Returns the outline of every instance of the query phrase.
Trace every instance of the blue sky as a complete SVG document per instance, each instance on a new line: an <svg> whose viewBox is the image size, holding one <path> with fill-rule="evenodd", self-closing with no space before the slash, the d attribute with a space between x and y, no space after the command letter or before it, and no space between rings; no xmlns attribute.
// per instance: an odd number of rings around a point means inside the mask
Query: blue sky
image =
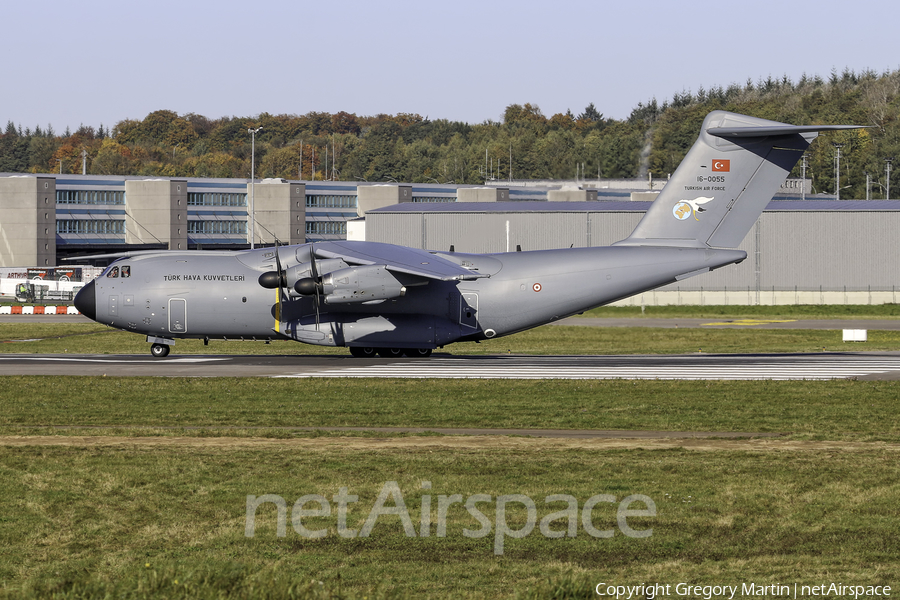
<svg viewBox="0 0 900 600"><path fill-rule="evenodd" d="M205 2L95 0L35 2L3 2L5 64L0 119L28 127L52 125L58 133L81 124L111 127L124 118L140 119L158 108L210 117L349 111L361 115L406 112L473 123L500 119L507 104L532 102L548 116L571 109L576 115L592 102L606 117L625 118L639 101L670 99L675 92L786 75L797 81L803 73L827 77L833 69L888 71L900 68L896 5L870 0L851 2L791 0L701 1L506 0L437 2L402 0L358 1L256 0Z"/></svg>

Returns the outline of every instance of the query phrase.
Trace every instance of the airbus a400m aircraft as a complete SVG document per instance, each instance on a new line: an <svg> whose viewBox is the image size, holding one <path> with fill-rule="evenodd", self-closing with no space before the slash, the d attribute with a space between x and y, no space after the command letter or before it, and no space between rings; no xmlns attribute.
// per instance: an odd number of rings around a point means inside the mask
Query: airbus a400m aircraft
<svg viewBox="0 0 900 600"><path fill-rule="evenodd" d="M353 356L429 356L433 349L455 342L495 338L532 328L745 259L747 253L736 249L818 131L855 128L849 125L796 126L716 110L705 118L699 138L631 235L607 248L575 248L480 255L416 249L374 242L339 241L239 251L146 252L122 255L99 278L82 288L74 305L92 320L146 336L154 356L165 357L176 338L225 339L288 339L315 345L348 347Z"/></svg>

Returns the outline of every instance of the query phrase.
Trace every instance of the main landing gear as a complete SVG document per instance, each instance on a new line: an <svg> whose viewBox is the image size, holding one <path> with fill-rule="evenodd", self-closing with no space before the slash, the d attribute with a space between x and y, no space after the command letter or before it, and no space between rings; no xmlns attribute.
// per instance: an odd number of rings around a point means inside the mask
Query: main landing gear
<svg viewBox="0 0 900 600"><path fill-rule="evenodd" d="M432 353L432 349L428 348L411 349L391 348L355 347L350 347L349 349L352 356L359 358L372 358L377 355L386 358L398 358L402 356L422 358L429 357Z"/></svg>
<svg viewBox="0 0 900 600"><path fill-rule="evenodd" d="M163 358L169 355L170 349L169 345L161 344L153 344L151 347L151 353L153 357L159 358Z"/></svg>
<svg viewBox="0 0 900 600"><path fill-rule="evenodd" d="M174 343L174 340L167 338L163 338L152 336L147 336L147 342L151 343L151 355L156 358L163 358L169 355L171 347Z"/></svg>

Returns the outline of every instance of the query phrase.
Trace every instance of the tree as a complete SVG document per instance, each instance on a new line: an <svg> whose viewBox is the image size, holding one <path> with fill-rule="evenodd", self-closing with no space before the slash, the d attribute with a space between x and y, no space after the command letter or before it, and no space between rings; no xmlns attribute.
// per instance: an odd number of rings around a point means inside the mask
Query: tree
<svg viewBox="0 0 900 600"><path fill-rule="evenodd" d="M575 121L570 111L565 114L559 113L552 116L549 122L550 129L574 129L575 125Z"/></svg>
<svg viewBox="0 0 900 600"><path fill-rule="evenodd" d="M599 113L593 103L591 102L585 109L583 113L578 116L578 120L590 121L594 123L598 123L603 120L603 115Z"/></svg>
<svg viewBox="0 0 900 600"><path fill-rule="evenodd" d="M524 106L516 104L508 105L504 113L504 123L508 126L544 126L547 120L538 106L527 103Z"/></svg>
<svg viewBox="0 0 900 600"><path fill-rule="evenodd" d="M332 115L332 129L335 133L344 134L360 134L360 128L359 123L355 114L348 113L344 111L341 111Z"/></svg>
<svg viewBox="0 0 900 600"><path fill-rule="evenodd" d="M53 170L49 166L56 166L53 156L59 145L58 141L55 138L41 137L32 137L29 142L28 151L28 161L31 172L49 172Z"/></svg>
<svg viewBox="0 0 900 600"><path fill-rule="evenodd" d="M117 123L112 130L112 137L117 139L118 143L136 143L138 138L141 124L140 122L132 119L126 119Z"/></svg>
<svg viewBox="0 0 900 600"><path fill-rule="evenodd" d="M114 175L123 175L134 174L137 166L133 160L131 151L124 145L111 138L107 138L103 140L101 148L92 163L91 172L95 174Z"/></svg>

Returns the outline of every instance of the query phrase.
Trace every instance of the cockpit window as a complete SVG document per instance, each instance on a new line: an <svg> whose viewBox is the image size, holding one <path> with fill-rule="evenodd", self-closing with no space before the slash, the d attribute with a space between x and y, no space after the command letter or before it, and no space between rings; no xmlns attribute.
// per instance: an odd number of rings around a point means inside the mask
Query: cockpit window
<svg viewBox="0 0 900 600"><path fill-rule="evenodd" d="M112 266L108 271L106 275L107 278L114 278L118 277L119 273L119 267L117 266Z"/></svg>
<svg viewBox="0 0 900 600"><path fill-rule="evenodd" d="M121 267L121 277L125 278L130 277L130 265L126 265Z"/></svg>

